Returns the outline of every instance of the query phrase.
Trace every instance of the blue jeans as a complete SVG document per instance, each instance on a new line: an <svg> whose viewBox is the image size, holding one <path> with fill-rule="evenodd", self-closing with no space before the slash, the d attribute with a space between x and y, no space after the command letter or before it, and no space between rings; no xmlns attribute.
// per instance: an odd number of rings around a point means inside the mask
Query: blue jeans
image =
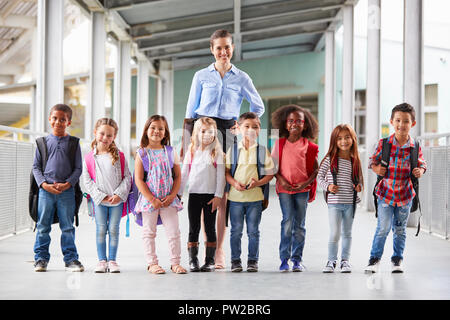
<svg viewBox="0 0 450 320"><path fill-rule="evenodd" d="M231 260L233 261L240 260L241 252L241 240L243 232L244 218L247 225L248 245L248 260L254 260L258 261L259 255L259 238L260 236L259 227L262 211L262 201L250 202L236 202L230 201L229 212L231 227L230 235L231 255Z"/></svg>
<svg viewBox="0 0 450 320"><path fill-rule="evenodd" d="M337 260L338 246L342 230L342 245L341 260L349 260L352 238L353 211L353 204L328 204L328 210L330 233L328 247L328 260L333 261Z"/></svg>
<svg viewBox="0 0 450 320"><path fill-rule="evenodd" d="M280 258L281 260L290 259L293 261L302 261L302 257L305 240L306 231L305 226L305 218L309 196L309 192L302 192L294 194L280 193L278 194L283 217L281 223L281 237L279 249Z"/></svg>
<svg viewBox="0 0 450 320"><path fill-rule="evenodd" d="M61 231L61 247L64 258L64 262L68 263L79 258L75 244L75 229L73 225L75 208L75 197L74 188L72 187L58 195L50 193L41 188L39 189L38 202L38 215L36 239L34 246L35 261L41 260L50 261L49 247L51 239L50 236L51 226L54 219L55 208L59 219L59 224Z"/></svg>
<svg viewBox="0 0 450 320"><path fill-rule="evenodd" d="M116 256L118 248L119 238L119 229L122 213L123 207L123 203L112 207L100 205L94 205L95 210L96 232L96 239L98 259L106 261L116 261ZM109 235L109 259L107 259L106 252L106 236L107 232Z"/></svg>
<svg viewBox="0 0 450 320"><path fill-rule="evenodd" d="M403 252L405 247L406 237L406 229L408 218L412 204L412 200L406 205L401 207L388 205L378 197L378 222L371 249L370 258L381 258L383 253L386 239L392 227L393 237L393 254L391 258L396 257L403 259Z"/></svg>

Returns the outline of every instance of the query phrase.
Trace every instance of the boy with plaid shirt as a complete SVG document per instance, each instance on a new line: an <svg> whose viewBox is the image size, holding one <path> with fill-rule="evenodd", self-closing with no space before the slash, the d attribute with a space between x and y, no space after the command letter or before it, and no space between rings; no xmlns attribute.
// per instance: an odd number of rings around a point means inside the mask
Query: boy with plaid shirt
<svg viewBox="0 0 450 320"><path fill-rule="evenodd" d="M391 146L389 161L387 167L381 165L382 156L383 138L379 141L375 153L370 157L369 166L375 173L383 178L375 188L375 192L378 199L378 221L370 255L369 263L365 270L367 272L377 272L387 236L391 228L393 232L393 254L391 258L393 274L403 272L401 265L406 238L406 226L413 200L416 194L410 177L412 173L416 178L420 178L426 170L426 163L419 145L417 167L411 171L410 163L411 153L415 146L413 138L409 136L410 129L416 125L414 107L406 103L395 106L392 110L390 122L396 132L388 138L388 142Z"/></svg>

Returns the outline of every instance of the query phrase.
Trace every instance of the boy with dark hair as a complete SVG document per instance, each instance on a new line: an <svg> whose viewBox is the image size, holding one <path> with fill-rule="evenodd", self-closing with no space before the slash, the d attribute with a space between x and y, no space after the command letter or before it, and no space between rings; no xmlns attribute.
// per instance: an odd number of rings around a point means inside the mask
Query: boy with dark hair
<svg viewBox="0 0 450 320"><path fill-rule="evenodd" d="M406 103L395 106L392 110L390 122L396 132L387 139L387 143L391 145L390 155L388 163L382 162L383 139L380 140L375 152L370 159L369 166L378 176L383 177L376 186L375 191L377 197L378 215L378 222L372 245L369 263L364 271L374 273L378 271L379 264L384 248L385 242L391 228L393 232L393 254L391 258L393 273L402 273L403 269L401 265L406 238L406 229L409 213L416 193L410 177L420 178L426 170L426 164L420 147L409 134L410 129L416 125L414 107ZM415 151L418 155L416 168L411 168L411 156Z"/></svg>
<svg viewBox="0 0 450 320"><path fill-rule="evenodd" d="M229 214L231 225L230 237L231 253L231 272L242 272L241 255L241 241L244 224L244 219L247 225L248 245L248 253L247 272L258 272L259 244L259 225L263 208L263 202L265 199L263 188L268 188L268 183L273 177L274 164L270 154L266 148L258 144L257 140L260 130L260 121L257 115L251 111L240 115L238 122L238 128L239 132L242 136L242 140L236 145L231 146L226 155L226 179L228 183L229 193L228 197L229 203Z"/></svg>
<svg viewBox="0 0 450 320"><path fill-rule="evenodd" d="M82 172L82 156L78 138L70 136L65 130L71 125L72 110L68 105L58 104L51 108L49 118L52 133L43 138L47 149L47 159L45 167L42 166L44 160L37 147L32 171L39 189L37 215L37 227L36 240L34 245L35 259L35 272L43 272L47 270L47 265L50 258L49 250L51 225L54 220L55 210L57 215L61 232L61 247L64 258L66 271L84 271L84 267L78 260L78 255L75 243L75 229L73 225L76 207L75 198L75 187ZM73 144L76 144L75 159L71 159L70 151Z"/></svg>

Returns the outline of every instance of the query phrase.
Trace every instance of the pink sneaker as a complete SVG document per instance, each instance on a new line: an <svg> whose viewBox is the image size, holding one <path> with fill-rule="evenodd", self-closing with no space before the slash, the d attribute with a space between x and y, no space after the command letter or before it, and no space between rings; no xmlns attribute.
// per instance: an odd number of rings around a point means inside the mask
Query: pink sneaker
<svg viewBox="0 0 450 320"><path fill-rule="evenodd" d="M95 269L94 270L95 273L106 273L107 271L107 262L103 260L101 261L99 261Z"/></svg>
<svg viewBox="0 0 450 320"><path fill-rule="evenodd" d="M109 261L108 264L108 268L110 273L120 273L120 268L118 264L117 265L116 261Z"/></svg>

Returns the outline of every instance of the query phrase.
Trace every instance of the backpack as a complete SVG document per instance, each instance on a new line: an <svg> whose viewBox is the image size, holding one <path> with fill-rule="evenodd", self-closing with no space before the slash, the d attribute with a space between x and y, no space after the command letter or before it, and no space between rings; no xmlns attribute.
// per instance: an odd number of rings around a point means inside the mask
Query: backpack
<svg viewBox="0 0 450 320"><path fill-rule="evenodd" d="M335 185L339 185L337 184L338 164L338 157L336 157L334 163L330 165L330 171L332 175L333 179L333 184ZM359 170L356 172L353 171L353 163L354 159L352 158L351 157L352 173L352 184L354 185L358 185L359 183ZM353 194L353 219L355 214L356 208L357 192L354 187ZM328 204L328 194L331 193L327 190L323 191L326 204L327 202Z"/></svg>
<svg viewBox="0 0 450 320"><path fill-rule="evenodd" d="M40 188L37 184L32 170L31 169L30 178L29 203L29 214L32 219L35 223L34 232L37 226L38 216L38 208L39 190ZM41 156L42 166L42 172L44 172L48 159L48 155L46 142L45 137L40 137L36 139L37 149ZM77 182L74 187L75 197L75 210L74 214L75 220L75 224L78 228L79 224L78 212L83 198L83 194L80 187L79 182ZM76 154L79 144L79 138L73 136L69 136L69 159L71 159L71 163L72 169L75 165ZM54 218L52 224L58 223L59 219L55 208Z"/></svg>
<svg viewBox="0 0 450 320"><path fill-rule="evenodd" d="M417 231L416 236L418 236L420 229L420 222L421 210L419 196L419 183L418 179L412 173L413 169L417 167L418 163L419 143L416 139L414 148L410 148L410 177L414 190L416 194L413 200L412 206L409 212L415 212L419 208L420 214L418 221L418 227ZM392 144L389 143L389 137L382 140L382 156L381 165L387 169L389 165ZM373 196L375 209L375 217L378 217L378 210L377 201L376 188L382 179L385 177L377 175L377 180L374 186L373 192ZM387 170L385 176L388 174Z"/></svg>
<svg viewBox="0 0 450 320"><path fill-rule="evenodd" d="M256 152L257 158L257 166L258 180L262 179L265 175L263 174L264 166L265 166L266 148L258 144L256 148L257 148ZM231 166L230 173L233 178L238 165L239 153L239 149L236 141L233 145L233 151L231 157L232 157L231 162ZM268 207L269 201L269 183L266 184L259 187L262 189L264 197L262 204L262 212ZM230 202L231 201L227 200L226 209L226 226L228 226L229 208ZM229 192L231 187L229 183L226 183L225 192Z"/></svg>
<svg viewBox="0 0 450 320"><path fill-rule="evenodd" d="M130 192L127 200L128 212L133 213L134 217L135 217L135 221L139 226L143 226L142 216L142 212L135 212L135 207L139 197L140 193L135 183L135 175L133 171L133 174ZM139 148L138 151L140 156L142 160L144 171L144 181L146 181L149 170L149 162L147 152L143 148ZM174 175L173 169L174 161L174 151L172 146L167 146L167 144L164 148L168 155L170 167L172 168L172 174ZM162 220L158 214L157 226L158 225L162 224Z"/></svg>
<svg viewBox="0 0 450 320"><path fill-rule="evenodd" d="M306 154L306 164L307 174L310 175L313 173L314 169L314 162L316 157L318 153L318 146L310 141L308 139L308 146ZM314 180L311 184L311 188L309 192L309 196L308 203L311 202L315 200L317 185L317 181L315 178ZM279 141L278 163L278 167L281 165L282 153L285 144L287 140L286 138L280 138Z"/></svg>
<svg viewBox="0 0 450 320"><path fill-rule="evenodd" d="M89 175L94 182L96 182L95 169L95 164L94 155L93 151L88 152L84 157ZM87 200L88 208L88 212L89 216L93 217L95 216L95 212L92 197L87 193L82 194ZM127 207L127 200L123 204L122 217L127 216L126 229L126 237L129 237L129 219ZM125 157L123 153L119 151L119 155L121 168L121 174L122 180L124 177Z"/></svg>

